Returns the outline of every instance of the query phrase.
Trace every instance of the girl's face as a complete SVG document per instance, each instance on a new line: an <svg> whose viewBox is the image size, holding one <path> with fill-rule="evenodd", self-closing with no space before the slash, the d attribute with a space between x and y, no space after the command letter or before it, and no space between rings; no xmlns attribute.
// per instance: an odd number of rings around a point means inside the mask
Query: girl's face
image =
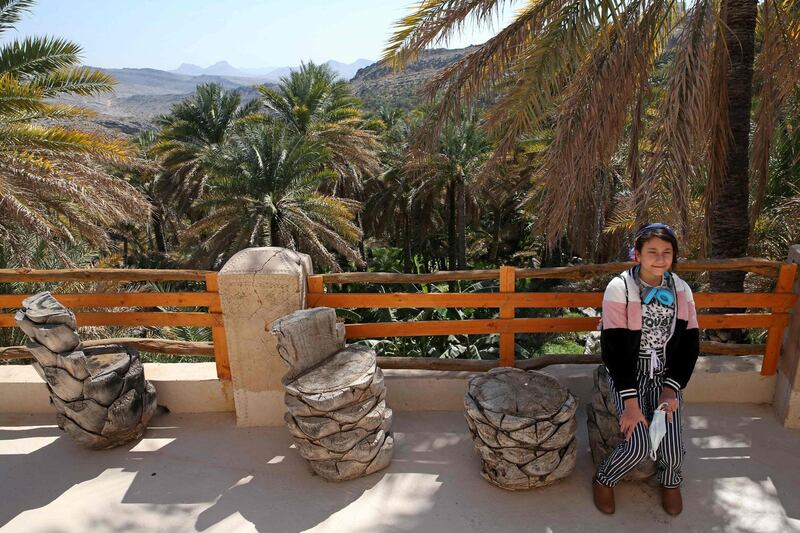
<svg viewBox="0 0 800 533"><path fill-rule="evenodd" d="M658 237L653 237L644 242L641 251L635 249L635 261L640 263L642 270L651 277L661 276L671 268L673 259L673 248L671 243Z"/></svg>

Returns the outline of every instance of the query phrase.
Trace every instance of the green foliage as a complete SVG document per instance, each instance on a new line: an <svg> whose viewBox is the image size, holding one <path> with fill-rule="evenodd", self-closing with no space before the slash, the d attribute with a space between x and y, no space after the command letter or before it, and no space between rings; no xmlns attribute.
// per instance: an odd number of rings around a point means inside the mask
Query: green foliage
<svg viewBox="0 0 800 533"><path fill-rule="evenodd" d="M361 235L352 222L352 203L319 193L319 187L328 180L335 179L334 172L323 169L328 153L320 144L295 135L279 123L258 123L245 126L222 146L210 164L209 193L195 206L206 215L186 230L196 259L204 257L221 262L243 248L255 246L281 246L301 249L329 268L339 268L336 259L328 250L334 249L348 259L359 262L360 258L352 245Z"/></svg>
<svg viewBox="0 0 800 533"><path fill-rule="evenodd" d="M128 149L123 142L105 139L93 134L54 125L56 121L87 116L86 110L54 102L55 97L92 95L111 91L114 80L104 73L79 66L81 49L76 43L56 37L27 37L7 40L0 45L0 252L18 254L23 265L35 259L27 253L31 250L26 236L33 235L63 264L70 264L63 245L81 239L103 250L109 246L108 227L116 223L133 222L146 204L134 189L106 174L99 163L103 161L125 159ZM2 0L0 4L0 35L5 36L34 2Z"/></svg>

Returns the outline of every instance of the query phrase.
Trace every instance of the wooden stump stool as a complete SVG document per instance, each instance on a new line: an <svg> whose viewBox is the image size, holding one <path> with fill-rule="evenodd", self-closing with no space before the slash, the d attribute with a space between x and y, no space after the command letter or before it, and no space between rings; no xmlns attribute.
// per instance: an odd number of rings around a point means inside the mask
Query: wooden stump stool
<svg viewBox="0 0 800 533"><path fill-rule="evenodd" d="M594 374L594 386L591 404L587 405L587 421L589 441L592 458L595 466L599 465L608 455L624 438L620 430L617 410L614 400L609 395L608 375L605 366L600 364ZM623 480L640 480L648 478L654 475L656 471L655 461L647 457L625 476Z"/></svg>
<svg viewBox="0 0 800 533"><path fill-rule="evenodd" d="M521 490L545 486L567 476L574 470L576 461L576 418L577 402L574 396L553 377L541 372L507 368L495 368L470 380L465 398L466 420L472 434L474 446L483 463L482 474L489 482L507 490Z"/></svg>
<svg viewBox="0 0 800 533"><path fill-rule="evenodd" d="M336 481L353 479L370 474L388 466L393 452L393 438L390 433L392 414L385 401L386 392L381 369L377 367L375 351L367 347L355 345L345 346L343 325L336 323L335 311L330 308L314 308L295 312L272 323L272 331L278 341L278 351L290 369L284 380L287 411L285 419L301 456L305 458L314 472L326 479Z"/></svg>
<svg viewBox="0 0 800 533"><path fill-rule="evenodd" d="M137 350L117 345L98 346L81 350L74 314L62 305L48 292L42 292L23 300L23 309L14 316L18 325L30 339L26 345L36 360L33 366L46 382L52 403L56 409L58 425L77 443L88 448L103 449L114 447L140 438L157 407L155 388L144 379L144 372Z"/></svg>

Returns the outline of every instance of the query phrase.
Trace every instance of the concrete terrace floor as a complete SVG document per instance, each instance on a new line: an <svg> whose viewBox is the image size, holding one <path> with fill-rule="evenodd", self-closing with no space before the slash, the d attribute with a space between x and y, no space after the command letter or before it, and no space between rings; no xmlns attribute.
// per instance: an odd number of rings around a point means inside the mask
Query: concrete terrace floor
<svg viewBox="0 0 800 533"><path fill-rule="evenodd" d="M484 481L461 412L396 413L393 425L397 444L393 463L388 470L354 481L335 485L312 475L293 448L286 428L236 428L233 415L163 415L155 419L142 442L110 451L92 452L75 447L53 424L54 416L4 415L0 420L0 527L4 531L45 532L128 531L339 531L354 532L395 531L445 532L646 531L800 531L800 431L781 428L768 405L698 404L686 406L685 513L671 519L661 510L658 489L643 483L624 483L617 490L617 515L605 516L594 510L589 482L593 469L588 449L584 409L579 409L579 455L576 470L570 478L545 489L514 493L495 488Z"/></svg>

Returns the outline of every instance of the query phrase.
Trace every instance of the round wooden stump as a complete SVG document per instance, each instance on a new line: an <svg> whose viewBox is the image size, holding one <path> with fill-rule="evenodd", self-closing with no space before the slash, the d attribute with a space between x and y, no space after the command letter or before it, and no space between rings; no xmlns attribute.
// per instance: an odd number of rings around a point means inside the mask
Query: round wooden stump
<svg viewBox="0 0 800 533"><path fill-rule="evenodd" d="M608 455L624 438L619 428L619 419L615 403L609 394L608 374L605 366L600 364L594 374L594 385L591 404L587 405L587 424L590 448L593 461L597 467ZM656 466L654 461L648 457L628 473L622 480L641 480L646 479L654 475L656 471Z"/></svg>
<svg viewBox="0 0 800 533"><path fill-rule="evenodd" d="M545 486L569 475L575 469L576 455L576 418L577 402L574 396L553 377L541 372L507 368L495 368L470 380L465 398L466 420L472 434L475 449L482 459L482 475L491 483L506 490L521 490Z"/></svg>
<svg viewBox="0 0 800 533"><path fill-rule="evenodd" d="M333 481L350 480L370 474L388 466L393 452L393 438L390 432L393 411L386 406L383 373L377 366L375 350L359 345L345 346L343 334L337 331L334 310L327 308L316 308L296 312L273 323L272 330L278 341L278 351L290 368L285 384L287 412L284 417L299 452L309 463L312 470L323 478Z"/></svg>
<svg viewBox="0 0 800 533"><path fill-rule="evenodd" d="M77 443L91 449L111 448L140 438L157 407L154 387L144 379L143 367L136 349L115 345L98 346L81 350L74 315L46 291L32 296L23 301L23 308L15 317L18 325L31 339L26 345L36 359L34 367L47 384L51 400L57 412L58 425Z"/></svg>

